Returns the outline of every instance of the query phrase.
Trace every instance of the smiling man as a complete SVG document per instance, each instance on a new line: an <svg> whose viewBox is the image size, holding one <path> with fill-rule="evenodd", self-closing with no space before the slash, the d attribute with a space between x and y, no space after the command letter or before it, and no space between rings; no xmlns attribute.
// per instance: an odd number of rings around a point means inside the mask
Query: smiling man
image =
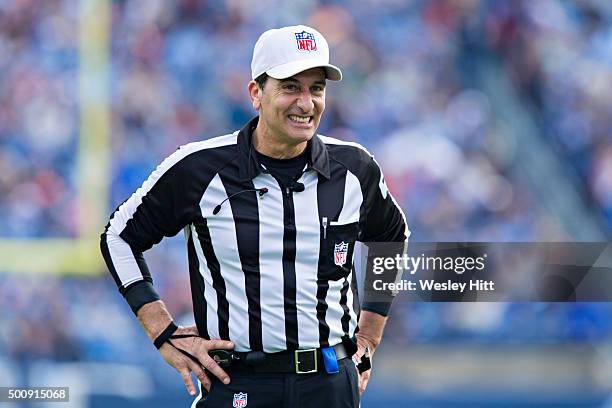
<svg viewBox="0 0 612 408"><path fill-rule="evenodd" d="M190 372L200 380L200 395L194 400L194 407L359 407L359 394L365 390L371 371L370 358L380 341L393 294L389 293L385 301L366 299L358 306L352 255L356 241L404 243L410 235L402 212L387 189L380 169L371 155L362 146L316 134L325 106L326 80L341 81L341 71L329 62L328 43L317 30L304 26L293 26L265 31L255 44L248 93L257 115L238 132L186 145L164 160L137 191L115 211L101 238L101 250L116 284L165 360L180 373L190 394L195 394ZM177 234L182 228L185 233L196 327L177 327L152 284L152 279L142 253L165 237Z"/></svg>

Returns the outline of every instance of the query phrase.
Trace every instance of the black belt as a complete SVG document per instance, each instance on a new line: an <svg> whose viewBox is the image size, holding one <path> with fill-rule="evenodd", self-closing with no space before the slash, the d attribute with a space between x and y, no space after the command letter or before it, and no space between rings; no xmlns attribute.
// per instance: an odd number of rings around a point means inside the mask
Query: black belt
<svg viewBox="0 0 612 408"><path fill-rule="evenodd" d="M283 351L275 353L265 353L260 351L250 352L237 352L225 350L213 350L209 351L209 355L222 367L230 372L234 370L244 370L257 373L288 373L305 374L325 371L321 349L317 348L291 351ZM339 343L333 347L337 361L349 357L350 357L343 343Z"/></svg>
<svg viewBox="0 0 612 408"><path fill-rule="evenodd" d="M275 353L266 353L262 351L246 352L236 352L231 350L215 349L207 353L224 369L245 368L253 372L268 373L291 373L302 374L313 373L326 370L321 349L314 348L291 351L283 351ZM175 346L171 340L199 336L195 334L185 334L173 335L178 327L172 321L168 326L153 342L158 349L166 342L183 354L198 364L202 364L197 358L188 352ZM340 343L333 346L337 361L352 356L358 350L355 340L345 336ZM366 352L357 367L360 373L371 368L369 354L366 347Z"/></svg>

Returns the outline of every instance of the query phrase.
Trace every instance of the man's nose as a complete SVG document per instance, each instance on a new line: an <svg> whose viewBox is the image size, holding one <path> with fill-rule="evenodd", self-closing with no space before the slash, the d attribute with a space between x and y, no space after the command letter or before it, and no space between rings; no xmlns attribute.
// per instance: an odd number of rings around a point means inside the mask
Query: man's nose
<svg viewBox="0 0 612 408"><path fill-rule="evenodd" d="M310 92L306 91L301 93L297 101L297 106L305 113L312 113L314 109L314 103L312 99L312 94L311 96Z"/></svg>

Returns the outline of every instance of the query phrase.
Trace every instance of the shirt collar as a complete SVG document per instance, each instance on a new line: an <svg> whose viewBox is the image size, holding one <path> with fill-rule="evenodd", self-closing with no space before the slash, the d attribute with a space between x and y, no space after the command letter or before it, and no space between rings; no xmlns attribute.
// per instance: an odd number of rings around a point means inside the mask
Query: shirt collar
<svg viewBox="0 0 612 408"><path fill-rule="evenodd" d="M237 142L240 158L238 163L240 180L245 182L251 180L261 173L261 167L258 161L255 149L252 143L252 131L256 128L259 118L257 115L247 123L238 133ZM327 147L316 133L308 142L310 153L308 160L308 168L316 171L328 180L330 177L330 172L329 159Z"/></svg>

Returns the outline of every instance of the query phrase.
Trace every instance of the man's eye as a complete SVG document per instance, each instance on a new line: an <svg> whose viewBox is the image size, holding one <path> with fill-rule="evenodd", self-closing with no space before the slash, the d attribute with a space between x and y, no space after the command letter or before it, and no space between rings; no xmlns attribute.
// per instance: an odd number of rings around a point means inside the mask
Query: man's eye
<svg viewBox="0 0 612 408"><path fill-rule="evenodd" d="M293 91L297 90L299 88L295 85L291 84L288 84L283 87L288 90Z"/></svg>
<svg viewBox="0 0 612 408"><path fill-rule="evenodd" d="M318 93L323 91L325 89L321 86L314 86L311 88L313 92L317 92Z"/></svg>

